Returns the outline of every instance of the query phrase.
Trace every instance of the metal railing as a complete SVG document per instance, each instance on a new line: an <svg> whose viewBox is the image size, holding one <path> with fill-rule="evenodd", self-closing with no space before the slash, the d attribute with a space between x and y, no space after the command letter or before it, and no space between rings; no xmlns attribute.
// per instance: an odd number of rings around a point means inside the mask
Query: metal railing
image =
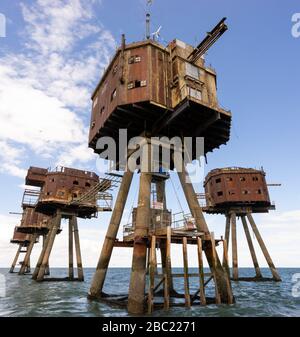
<svg viewBox="0 0 300 337"><path fill-rule="evenodd" d="M22 204L24 206L36 206L37 203L40 197L41 192L40 190L26 189L25 190L23 195Z"/></svg>

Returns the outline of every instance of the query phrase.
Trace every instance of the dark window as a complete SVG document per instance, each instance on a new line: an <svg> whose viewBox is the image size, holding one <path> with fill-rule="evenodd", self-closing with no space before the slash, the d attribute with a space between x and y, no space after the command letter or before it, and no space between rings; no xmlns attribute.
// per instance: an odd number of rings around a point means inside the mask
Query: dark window
<svg viewBox="0 0 300 337"><path fill-rule="evenodd" d="M77 193L73 193L73 198L77 198L78 197Z"/></svg>
<svg viewBox="0 0 300 337"><path fill-rule="evenodd" d="M136 80L134 81L128 82L127 86L128 90L141 87L145 87L147 85L147 81L145 80Z"/></svg>
<svg viewBox="0 0 300 337"><path fill-rule="evenodd" d="M235 195L235 191L232 190L228 192L230 196L231 195Z"/></svg>
<svg viewBox="0 0 300 337"><path fill-rule="evenodd" d="M88 182L86 182L85 185L86 187L90 187L92 185Z"/></svg>
<svg viewBox="0 0 300 337"><path fill-rule="evenodd" d="M262 193L261 189L258 189L257 192L257 194L262 194Z"/></svg>
<svg viewBox="0 0 300 337"><path fill-rule="evenodd" d="M221 178L217 178L219 179L216 179L216 183L220 183L221 182Z"/></svg>
<svg viewBox="0 0 300 337"><path fill-rule="evenodd" d="M141 81L139 80L135 80L135 88L141 87Z"/></svg>
<svg viewBox="0 0 300 337"><path fill-rule="evenodd" d="M227 177L226 180L228 181L232 181L234 180L230 177Z"/></svg>
<svg viewBox="0 0 300 337"><path fill-rule="evenodd" d="M258 181L258 177L253 177L253 181Z"/></svg>
<svg viewBox="0 0 300 337"><path fill-rule="evenodd" d="M100 110L100 113L101 115L104 111L105 110L105 106L102 106Z"/></svg>
<svg viewBox="0 0 300 337"><path fill-rule="evenodd" d="M134 56L131 56L128 61L129 65L130 64L134 63Z"/></svg>
<svg viewBox="0 0 300 337"><path fill-rule="evenodd" d="M218 197L219 196L223 196L223 192L222 191L218 191L220 192L217 192Z"/></svg>
<svg viewBox="0 0 300 337"><path fill-rule="evenodd" d="M244 177L240 177L240 181L246 181L246 178Z"/></svg>
<svg viewBox="0 0 300 337"><path fill-rule="evenodd" d="M76 180L74 180L73 183L73 185L79 185L79 182Z"/></svg>
<svg viewBox="0 0 300 337"><path fill-rule="evenodd" d="M132 56L128 59L128 63L130 64L137 63L141 62L141 57L138 55L134 55L136 56Z"/></svg>
<svg viewBox="0 0 300 337"><path fill-rule="evenodd" d="M244 190L243 189L242 194L246 195L250 193L248 190Z"/></svg>
<svg viewBox="0 0 300 337"><path fill-rule="evenodd" d="M55 179L53 178L52 177L51 182L55 182Z"/></svg>

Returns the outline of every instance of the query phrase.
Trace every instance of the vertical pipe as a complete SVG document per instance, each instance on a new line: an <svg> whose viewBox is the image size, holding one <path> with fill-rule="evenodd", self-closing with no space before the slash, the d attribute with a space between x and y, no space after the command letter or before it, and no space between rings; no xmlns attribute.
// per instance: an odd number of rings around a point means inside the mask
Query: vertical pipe
<svg viewBox="0 0 300 337"><path fill-rule="evenodd" d="M172 234L171 227L167 225L166 244L165 267L166 266L164 274L165 279L164 286L164 309L168 311L170 304L170 292L174 288L171 288L172 282L171 268L167 267L172 265L171 264L171 236Z"/></svg>
<svg viewBox="0 0 300 337"><path fill-rule="evenodd" d="M232 236L232 260L233 274L233 278L234 280L238 280L238 262L237 243L236 222L236 215L233 211L231 214L231 218Z"/></svg>
<svg viewBox="0 0 300 337"><path fill-rule="evenodd" d="M69 247L69 278L71 281L74 277L74 268L73 264L74 260L73 255L73 225L72 218L69 218L69 243L68 241Z"/></svg>
<svg viewBox="0 0 300 337"><path fill-rule="evenodd" d="M175 291L173 285L173 279L171 275L172 265L171 267L171 262L170 258L167 265L166 262L166 246L165 242L162 241L160 246L160 250L162 265L163 273L165 273L165 268L169 268L168 274L170 277L169 281L170 289L170 294L175 293ZM157 201L163 203L163 209L165 210L167 209L166 200L165 186L165 182L166 181L162 180L156 183Z"/></svg>
<svg viewBox="0 0 300 337"><path fill-rule="evenodd" d="M152 235L151 239L150 258L149 278L148 300L148 312L150 315L153 311L154 305L154 290L156 262L156 236Z"/></svg>
<svg viewBox="0 0 300 337"><path fill-rule="evenodd" d="M255 235L257 239L261 249L263 253L268 264L272 274L275 281L281 281L281 279L276 269L266 247L262 238L260 234L252 216L250 212L249 214L248 212L247 217Z"/></svg>
<svg viewBox="0 0 300 337"><path fill-rule="evenodd" d="M146 258L147 252L147 238L151 215L150 210L151 183L152 177L151 173L143 172L140 175L140 180L139 197L136 218L136 223L134 235L133 257L128 298L128 312L134 314L140 314L144 312L145 300L144 302L145 291Z"/></svg>
<svg viewBox="0 0 300 337"><path fill-rule="evenodd" d="M28 269L28 265L30 264L30 256L35 242L37 238L37 234L33 234L31 237L31 238L28 248L27 246L27 251L21 267L19 273L19 275L24 275L27 269Z"/></svg>
<svg viewBox="0 0 300 337"><path fill-rule="evenodd" d="M108 227L105 239L103 244L96 271L94 275L89 293L89 297L94 298L101 296L102 291L105 279L115 240L116 239L123 213L133 176L133 172L128 169L124 174L122 180L116 201L112 214L109 226Z"/></svg>
<svg viewBox="0 0 300 337"><path fill-rule="evenodd" d="M252 259L255 270L256 276L258 278L262 278L262 275L260 269L255 251L251 237L248 227L247 222L245 216L243 216L241 217L244 230L248 244Z"/></svg>
<svg viewBox="0 0 300 337"><path fill-rule="evenodd" d="M200 299L200 304L202 305L206 305L206 301L204 285L204 271L203 266L202 247L202 239L199 237L197 237L197 247L198 259L199 277L199 281Z"/></svg>
<svg viewBox="0 0 300 337"><path fill-rule="evenodd" d="M19 256L22 246L20 243L14 259L9 272L12 273L14 272L14 269L19 257Z"/></svg>
<svg viewBox="0 0 300 337"><path fill-rule="evenodd" d="M184 280L185 298L185 306L189 308L191 306L191 302L189 288L189 277L187 252L187 238L185 237L184 236L182 241L183 245L183 254L184 272Z"/></svg>
<svg viewBox="0 0 300 337"><path fill-rule="evenodd" d="M79 233L78 228L77 219L76 215L73 215L71 219L73 226L74 234L75 248L76 254L77 266L78 280L80 281L84 281L84 277L82 263L81 253L80 246Z"/></svg>
<svg viewBox="0 0 300 337"><path fill-rule="evenodd" d="M196 223L197 229L199 232L203 232L208 236L210 235L209 230L204 217L195 192L192 184L186 182L188 177L187 173L183 165L181 172L178 172L179 179L181 183L190 211ZM219 289L218 290L220 294L222 303L229 303L233 299L232 290L230 286L228 289L228 281L230 283L227 273L223 268L219 259L216 255L216 265L213 258L214 255L211 243L207 239L204 246L205 254L210 267L211 271L215 273Z"/></svg>
<svg viewBox="0 0 300 337"><path fill-rule="evenodd" d="M49 240L46 247L41 266L40 266L36 280L41 282L44 278L46 267L48 265L49 259L50 254L53 247L54 241L57 234L57 230L59 229L61 221L61 211L57 210L56 216L54 222L52 230L50 234Z"/></svg>

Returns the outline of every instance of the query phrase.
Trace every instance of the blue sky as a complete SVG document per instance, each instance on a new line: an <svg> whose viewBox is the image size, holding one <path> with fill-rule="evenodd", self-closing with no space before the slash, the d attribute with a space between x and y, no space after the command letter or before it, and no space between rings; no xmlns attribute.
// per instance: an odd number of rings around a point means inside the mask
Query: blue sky
<svg viewBox="0 0 300 337"><path fill-rule="evenodd" d="M7 18L7 38L0 38L0 183L1 189L0 222L2 237L0 247L6 257L0 264L6 266L16 248L8 244L16 218L8 215L9 211L19 211L25 170L31 165L54 167L58 164L95 170L95 156L87 147L87 132L90 116L90 95L120 40L121 33L125 33L128 42L141 40L144 35L145 0L123 1L119 0L17 1L2 0L0 4L0 10ZM177 38L195 46L222 17L226 16L229 30L209 51L205 61L216 69L218 74L218 94L221 105L233 112L233 122L229 144L208 155L208 164L205 170L227 166L264 167L269 182L282 183L282 187L270 188L271 199L276 202L277 210L268 215L257 216L258 220L264 224L261 229L275 261L282 266L295 266L299 260L298 241L300 237L299 221L300 217L299 150L299 121L300 38L292 37L292 15L300 11L299 1L274 1L202 0L170 1L154 0L152 7L152 32L162 25L161 43ZM110 214L101 215L98 220L81 221L83 246L90 248L83 254L87 265L94 267ZM222 218L207 219L216 234L221 235L224 227ZM176 211L178 206L170 191L169 207ZM249 258L242 252L241 264L250 265ZM62 265L61 259L58 253L53 264ZM65 242L61 241L57 250L63 252ZM132 203L130 199L127 206L126 222ZM120 266L120 259L116 256L114 264ZM244 242L243 233L239 233L242 247ZM129 254L123 263L130 260ZM183 196L178 188L179 197Z"/></svg>

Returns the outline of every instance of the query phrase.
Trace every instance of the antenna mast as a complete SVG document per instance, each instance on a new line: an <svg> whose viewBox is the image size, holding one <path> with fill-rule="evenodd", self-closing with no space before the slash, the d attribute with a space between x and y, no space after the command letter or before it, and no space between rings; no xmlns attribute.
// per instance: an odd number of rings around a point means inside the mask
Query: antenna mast
<svg viewBox="0 0 300 337"><path fill-rule="evenodd" d="M150 39L150 12L150 5L152 5L152 0L147 0L147 4L148 8L146 15L146 39Z"/></svg>

